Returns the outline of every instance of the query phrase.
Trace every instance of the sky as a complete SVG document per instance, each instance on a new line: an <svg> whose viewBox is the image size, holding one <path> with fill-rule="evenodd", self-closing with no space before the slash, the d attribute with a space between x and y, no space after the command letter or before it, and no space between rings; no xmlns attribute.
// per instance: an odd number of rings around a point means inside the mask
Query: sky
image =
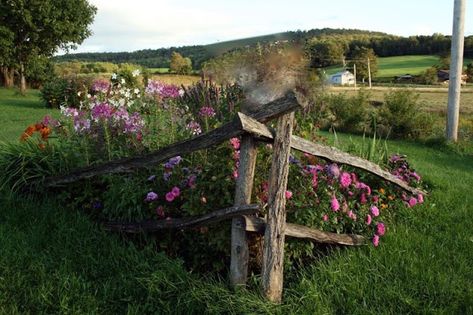
<svg viewBox="0 0 473 315"><path fill-rule="evenodd" d="M453 15L453 0L279 0L240 0L236 1L212 0L154 0L89 0L98 10L91 28L93 35L84 41L75 52L112 52L189 45L202 45L229 40L287 31L306 30L317 28L352 28L384 32L401 36L418 35L430 35L436 32L451 36ZM465 35L473 35L473 4L467 2L465 25Z"/></svg>

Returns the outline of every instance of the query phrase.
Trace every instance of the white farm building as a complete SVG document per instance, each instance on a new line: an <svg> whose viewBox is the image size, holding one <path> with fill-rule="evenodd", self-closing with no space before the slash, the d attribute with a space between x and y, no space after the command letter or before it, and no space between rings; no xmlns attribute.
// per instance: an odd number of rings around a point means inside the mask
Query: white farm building
<svg viewBox="0 0 473 315"><path fill-rule="evenodd" d="M340 72L336 73L329 77L329 83L335 85L354 85L355 83L355 76L350 72L345 70Z"/></svg>

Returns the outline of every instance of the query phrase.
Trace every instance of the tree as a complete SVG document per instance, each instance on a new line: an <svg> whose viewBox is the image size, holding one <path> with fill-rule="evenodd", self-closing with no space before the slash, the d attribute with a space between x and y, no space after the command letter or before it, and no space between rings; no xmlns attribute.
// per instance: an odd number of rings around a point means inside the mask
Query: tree
<svg viewBox="0 0 473 315"><path fill-rule="evenodd" d="M14 34L7 28L0 25L0 70L3 77L3 82L4 86L8 88L13 87L13 83L14 70L12 66L13 60L13 55L12 57L13 49L13 42Z"/></svg>
<svg viewBox="0 0 473 315"><path fill-rule="evenodd" d="M356 47L352 53L351 56L355 65L356 65L357 79L365 80L369 76L368 71L368 60L370 65L371 76L377 73L378 67L377 57L373 50L374 49L363 47Z"/></svg>
<svg viewBox="0 0 473 315"><path fill-rule="evenodd" d="M191 59L187 57L185 58L180 54L177 52L173 52L171 56L170 67L170 71L179 74L190 74L192 70L192 63Z"/></svg>
<svg viewBox="0 0 473 315"><path fill-rule="evenodd" d="M20 77L20 90L23 94L26 89L25 68L31 58L38 56L52 56L59 48L68 51L84 41L91 33L88 27L92 22L96 12L96 8L88 3L87 0L1 0L0 5L0 27L7 29L14 35L11 39L12 48L10 52L13 57L8 65L18 70Z"/></svg>
<svg viewBox="0 0 473 315"><path fill-rule="evenodd" d="M343 46L340 42L333 39L326 39L322 40L314 40L309 42L308 47L310 57L310 61L311 67L318 68L325 67L336 64L340 64L344 58L345 50Z"/></svg>

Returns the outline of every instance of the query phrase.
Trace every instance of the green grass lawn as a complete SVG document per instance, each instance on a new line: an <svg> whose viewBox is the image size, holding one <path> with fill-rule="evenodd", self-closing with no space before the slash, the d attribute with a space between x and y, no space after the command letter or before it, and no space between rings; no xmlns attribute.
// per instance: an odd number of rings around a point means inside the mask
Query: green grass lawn
<svg viewBox="0 0 473 315"><path fill-rule="evenodd" d="M22 132L27 126L40 120L46 115L50 115L55 117L59 114L57 110L47 109L39 98L39 90L28 90L25 96L19 95L17 91L13 89L8 89L0 88L0 125L2 126L0 130L0 141L13 141L19 138Z"/></svg>
<svg viewBox="0 0 473 315"><path fill-rule="evenodd" d="M0 314L34 313L117 314L306 314L473 314L473 221L471 217L473 210L473 155L459 154L454 146L439 145L433 146L405 141L388 141L390 152L407 154L412 164L424 177L431 192L423 205L410 209L402 209L389 227L380 247L334 248L330 254L308 264L299 274L287 274L283 305L277 306L265 302L254 287L257 277L252 278L250 290L234 293L227 289L226 280L192 274L185 270L179 260L168 258L149 247L142 247L139 236L133 244L116 234L107 233L81 212L68 210L56 201L53 195L46 195L41 199L31 199L20 196L8 197L0 191ZM47 112L32 92L27 98L15 97L11 91L0 90L0 104L2 124L9 126L9 133L0 133L8 140L15 141L26 124L41 118ZM339 146L346 147L349 142L349 135L339 135ZM352 137L355 142L361 143L361 137ZM332 135L323 133L331 141Z"/></svg>
<svg viewBox="0 0 473 315"><path fill-rule="evenodd" d="M378 78L392 78L396 76L407 74L415 75L419 75L428 68L431 67L439 62L439 57L434 55L409 55L405 56L383 57L378 57L378 71L375 77ZM343 68L339 66L333 66L325 68L325 70L327 75L331 75L342 70ZM463 61L465 66L473 60L467 58Z"/></svg>

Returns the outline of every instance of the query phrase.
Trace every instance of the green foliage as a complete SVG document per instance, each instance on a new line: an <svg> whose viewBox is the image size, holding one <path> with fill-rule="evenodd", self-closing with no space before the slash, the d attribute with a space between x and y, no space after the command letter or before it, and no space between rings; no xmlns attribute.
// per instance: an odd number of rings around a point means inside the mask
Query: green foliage
<svg viewBox="0 0 473 315"><path fill-rule="evenodd" d="M371 75L372 79L375 76L378 70L378 60L376 55L373 49L364 47L357 47L351 51L351 59L353 59L356 67L357 80L363 80L368 79L369 75L368 68L368 61L370 67Z"/></svg>
<svg viewBox="0 0 473 315"><path fill-rule="evenodd" d="M78 108L82 102L86 99L92 84L92 77L82 77L73 76L64 78L56 77L52 77L49 81L45 82L41 90L41 96L47 107L57 109L61 106L66 105L70 107Z"/></svg>
<svg viewBox="0 0 473 315"><path fill-rule="evenodd" d="M419 95L410 90L399 90L386 93L384 105L379 112L378 117L378 131L383 135L388 135L395 138L414 138L424 137L430 135L432 128L432 124L431 117L420 111L418 101Z"/></svg>
<svg viewBox="0 0 473 315"><path fill-rule="evenodd" d="M422 73L421 74L418 79L419 83L431 85L438 83L438 78L437 74L438 70L436 67L430 67Z"/></svg>
<svg viewBox="0 0 473 315"><path fill-rule="evenodd" d="M319 68L342 63L345 53L346 47L343 46L343 43L334 39L327 38L325 39L316 39L308 42L307 47L310 58L311 67Z"/></svg>
<svg viewBox="0 0 473 315"><path fill-rule="evenodd" d="M468 82L472 83L473 81L473 62L472 62L467 65L466 71L467 77L468 75L467 82Z"/></svg>
<svg viewBox="0 0 473 315"><path fill-rule="evenodd" d="M332 126L337 130L349 132L360 133L366 131L369 126L370 110L369 100L370 94L364 90L360 90L354 97L349 97L345 94L337 94L328 96L327 99L329 109L332 115Z"/></svg>

